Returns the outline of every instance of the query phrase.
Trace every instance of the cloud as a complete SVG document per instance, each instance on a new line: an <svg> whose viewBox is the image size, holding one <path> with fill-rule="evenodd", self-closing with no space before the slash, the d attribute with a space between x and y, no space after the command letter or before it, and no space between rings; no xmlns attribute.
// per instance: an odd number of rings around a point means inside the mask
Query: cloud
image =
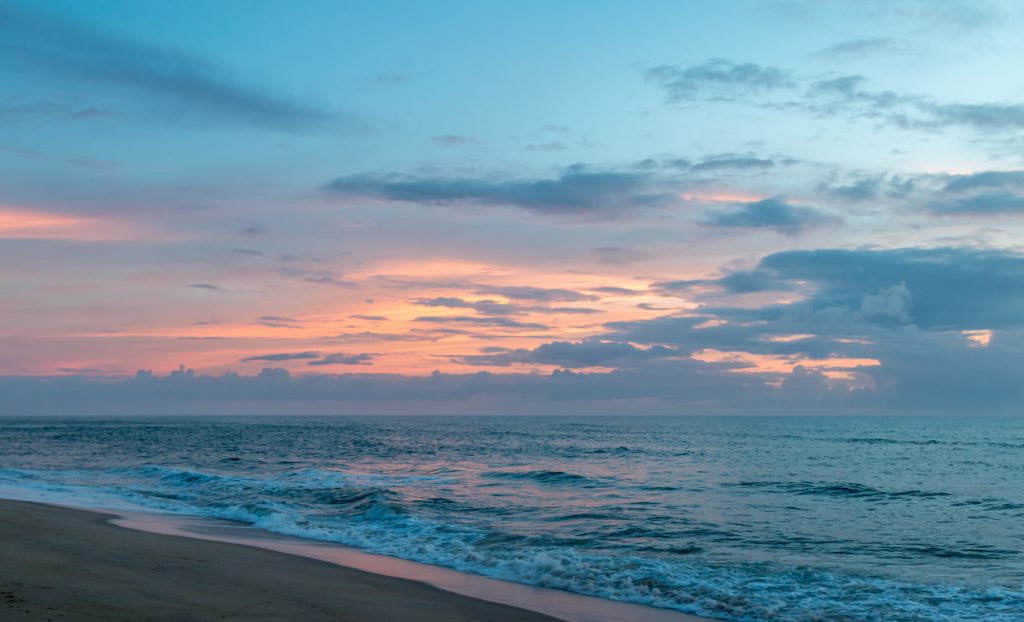
<svg viewBox="0 0 1024 622"><path fill-rule="evenodd" d="M7 118L46 118L73 121L80 121L115 118L122 115L116 110L71 102L40 101L35 102L11 105L0 108L0 119ZM0 15L3 15L1 7Z"/></svg>
<svg viewBox="0 0 1024 622"><path fill-rule="evenodd" d="M280 271L285 276L296 278L304 282L319 285L325 285L346 288L357 288L357 284L330 270L313 270L290 268L285 268Z"/></svg>
<svg viewBox="0 0 1024 622"><path fill-rule="evenodd" d="M925 119L916 124L925 128L935 128L949 126L966 126L985 131L1015 130L1024 128L1024 104L1015 103L1011 104L987 103L971 104L926 102L919 105L919 110L925 114Z"/></svg>
<svg viewBox="0 0 1024 622"><path fill-rule="evenodd" d="M873 91L863 87L869 81L861 75L846 75L813 82L808 88L805 101L801 104L806 110L820 114L840 114L880 119L895 126L911 129L933 130L945 127L960 126L986 132L1024 128L1024 104L1014 103L961 103L937 101L923 95L899 93L891 90Z"/></svg>
<svg viewBox="0 0 1024 622"><path fill-rule="evenodd" d="M959 332L927 331L908 324L877 325L849 315L833 327L866 336L851 340L842 336L785 335L794 324L784 313L766 322L705 326L705 318L662 317L653 320L616 323L617 332L582 342L550 342L533 349L491 349L460 362L490 366L551 365L560 368L550 374L512 373L431 374L424 376L360 373L291 375L284 369L265 369L255 376L197 374L183 368L164 376L141 370L134 378L32 377L0 377L0 414L169 413L325 414L390 412L403 414L448 413L702 413L706 414L831 413L1016 413L1024 396L1024 385L1018 382L1020 354L1024 349L1024 330L991 330L989 343L983 348ZM725 351L748 345L749 350L800 361L791 371L752 372L752 363L737 360L712 362L685 357L687 353L714 346ZM898 316L906 311L903 288L898 284L874 299L861 298L857 312ZM857 362L831 361L834 356L871 355L882 365L860 366ZM824 372L848 373L853 379L827 377ZM614 368L610 371L573 372L589 368ZM817 361L804 364L809 354Z"/></svg>
<svg viewBox="0 0 1024 622"><path fill-rule="evenodd" d="M850 201L871 201L877 199L883 191L884 178L876 176L874 177L865 177L855 180L848 184L842 185L823 185L820 189L830 196Z"/></svg>
<svg viewBox="0 0 1024 622"><path fill-rule="evenodd" d="M647 79L660 85L664 90L669 101L674 103L703 100L742 100L752 96L796 86L790 72L777 68L763 66L752 62L738 63L715 57L699 65L684 67L673 65L662 65L646 70Z"/></svg>
<svg viewBox="0 0 1024 622"><path fill-rule="evenodd" d="M911 293L904 282L881 290L875 294L869 294L865 296L860 305L859 316L865 320L878 322L891 323L898 325L906 324L911 321L911 310L913 305Z"/></svg>
<svg viewBox="0 0 1024 622"><path fill-rule="evenodd" d="M605 294L613 296L639 296L646 295L650 293L648 290L640 289L634 289L612 286L602 286L600 287L594 287L591 291L599 292Z"/></svg>
<svg viewBox="0 0 1024 622"><path fill-rule="evenodd" d="M553 179L497 179L454 177L419 177L395 174L387 175L356 175L337 178L326 185L327 190L339 196L366 197L428 205L468 204L490 206L513 206L542 215L592 215L609 217L628 212L665 206L675 201L673 194L659 188L652 177L643 173L610 171L592 171L582 166L572 166Z"/></svg>
<svg viewBox="0 0 1024 622"><path fill-rule="evenodd" d="M793 205L785 201L784 197L779 196L743 204L736 209L714 213L703 222L706 226L733 228L739 227L748 228L769 228L791 235L813 226L836 222L836 219L814 208Z"/></svg>
<svg viewBox="0 0 1024 622"><path fill-rule="evenodd" d="M944 187L946 191L955 193L976 190L1012 188L1024 188L1024 171L1016 170L1009 171L983 171L971 174L950 176Z"/></svg>
<svg viewBox="0 0 1024 622"><path fill-rule="evenodd" d="M203 283L193 283L188 285L188 287L210 291L221 292L225 292L227 291L220 286L215 284Z"/></svg>
<svg viewBox="0 0 1024 622"><path fill-rule="evenodd" d="M550 328L543 324L538 323L524 322L503 317L446 316L422 316L417 318L413 321L421 322L465 324L483 327L540 330L546 330Z"/></svg>
<svg viewBox="0 0 1024 622"><path fill-rule="evenodd" d="M630 366L640 362L660 358L675 357L680 354L673 349L661 346L639 347L626 343L595 340L588 340L579 342L558 341L543 344L534 349L509 349L497 348L486 354L452 357L454 361L467 365L491 366L530 365L552 365L569 369L577 369L593 367L615 367Z"/></svg>
<svg viewBox="0 0 1024 622"><path fill-rule="evenodd" d="M427 331L431 334L420 334L419 329L409 329L408 331L397 333L385 333L370 331L366 331L342 333L323 337L324 340L340 343L363 343L386 342L407 342L436 341L442 331L439 329Z"/></svg>
<svg viewBox="0 0 1024 622"><path fill-rule="evenodd" d="M457 146L476 143L477 141L469 137L460 135L450 134L431 136L429 141L446 146Z"/></svg>
<svg viewBox="0 0 1024 622"><path fill-rule="evenodd" d="M813 55L828 60L841 60L858 59L873 55L904 55L910 53L914 47L908 42L903 40L885 37L871 37L844 41L825 48Z"/></svg>
<svg viewBox="0 0 1024 622"><path fill-rule="evenodd" d="M318 360L311 361L306 364L310 366L357 365L371 365L374 358L374 354L365 353L353 354L337 353L329 354Z"/></svg>
<svg viewBox="0 0 1024 622"><path fill-rule="evenodd" d="M234 79L228 71L210 61L178 51L85 28L57 18L0 6L0 48L6 57L22 68L29 67L45 75L123 89L147 97L149 103L159 107L161 119L181 119L226 125L241 125L275 130L296 131L338 120L338 115L280 95L274 95Z"/></svg>
<svg viewBox="0 0 1024 622"><path fill-rule="evenodd" d="M684 315L666 315L656 318L606 323L605 340L638 345L671 345L681 354L710 350L790 357L879 359L883 368L870 370L871 375L888 374L887 361L915 356L927 367L929 350L937 356L954 356L971 345L963 335L984 330L995 343L1000 334L1008 348L1013 334L1024 335L1024 255L1001 251L948 247L932 249L826 249L776 253L762 258L755 270L731 272L718 279L684 280L656 284L666 292L683 292L688 299L701 301L700 287L714 287L739 293L787 289L805 294L802 300L743 308L700 306ZM1011 349L1000 349L1000 356L1015 357Z"/></svg>
<svg viewBox="0 0 1024 622"><path fill-rule="evenodd" d="M507 303L503 303L492 300L472 301L472 302L456 297L437 297L429 299L415 299L414 304L430 307L459 308L472 309L484 315L512 315L526 313L521 306Z"/></svg>
<svg viewBox="0 0 1024 622"><path fill-rule="evenodd" d="M565 151L570 147L561 141L547 141L549 142L529 144L523 148L528 151L549 152Z"/></svg>
<svg viewBox="0 0 1024 622"><path fill-rule="evenodd" d="M597 313L600 311L594 309L575 307L555 307L531 305L523 305L499 302L494 300L469 301L456 297L434 297L436 298L414 300L414 304L430 307L457 308L472 309L482 315L495 316L518 315L532 313L561 314L586 314Z"/></svg>
<svg viewBox="0 0 1024 622"><path fill-rule="evenodd" d="M283 316L268 315L259 317L258 320L259 324L270 327L278 328L303 329L302 322L299 320Z"/></svg>
<svg viewBox="0 0 1024 622"><path fill-rule="evenodd" d="M776 163L771 159L730 155L722 155L707 158L689 168L691 171L698 172L715 171L728 169L737 170L761 170L773 168Z"/></svg>
<svg viewBox="0 0 1024 622"><path fill-rule="evenodd" d="M266 232L265 226L261 223L252 221L248 221L243 224L239 231L244 235L251 236L260 235Z"/></svg>
<svg viewBox="0 0 1024 622"><path fill-rule="evenodd" d="M868 79L860 74L835 75L822 79L795 76L787 70L750 63L737 63L723 59L712 59L703 64L687 67L664 65L645 71L647 79L660 85L669 103L728 101L769 109L803 112L819 116L839 116L876 119L903 129L933 130L949 127L965 127L984 133L1024 129L1024 103L1010 102L975 102L971 103L942 101L925 95L867 88ZM862 40L851 47L869 48L872 40ZM768 98L777 94L788 99Z"/></svg>
<svg viewBox="0 0 1024 622"><path fill-rule="evenodd" d="M80 376L113 376L122 375L121 371L115 368L89 367L61 367L56 370L62 373L72 374Z"/></svg>
<svg viewBox="0 0 1024 622"><path fill-rule="evenodd" d="M784 291L792 288L791 284L781 279L774 273L764 270L736 270L716 279L701 279L668 281L655 283L655 288L668 292L691 292L694 288L707 287L717 287L727 292L737 294L751 293L767 291Z"/></svg>
<svg viewBox="0 0 1024 622"><path fill-rule="evenodd" d="M118 170L117 165L106 161L85 157L65 157L52 155L33 150L16 147L8 145L0 144L0 152L12 154L28 159L35 160L53 161L94 170L105 171L113 171Z"/></svg>
<svg viewBox="0 0 1024 622"><path fill-rule="evenodd" d="M790 251L768 255L760 261L759 268L774 273L778 278L792 282L806 282L817 289L808 303L814 308L859 306L866 296L902 284L913 298L913 323L925 329L964 330L988 328L1024 328L1024 256L1007 251L946 247L942 248L910 248L886 250L838 250Z"/></svg>
<svg viewBox="0 0 1024 622"><path fill-rule="evenodd" d="M545 288L530 286L500 286L480 285L475 287L475 293L483 295L496 295L515 300L526 300L545 303L562 302L596 301L600 297L590 294L586 294L572 290L561 288Z"/></svg>
<svg viewBox="0 0 1024 622"><path fill-rule="evenodd" d="M928 204L928 209L936 214L949 215L983 215L1024 213L1024 195L1008 192L985 192L973 196L932 202Z"/></svg>
<svg viewBox="0 0 1024 622"><path fill-rule="evenodd" d="M315 351L305 351L303 352L277 353L252 356L241 359L239 361L245 363L252 362L278 362L294 360L316 359L320 358L321 354Z"/></svg>
<svg viewBox="0 0 1024 622"><path fill-rule="evenodd" d="M770 407L774 395L780 409L789 406L788 398L761 381L726 372L735 366L688 360L654 359L642 369L589 373L556 370L550 374L487 373L451 374L436 372L426 376L360 373L291 375L287 370L268 368L253 377L230 374L209 377L184 368L164 376L141 370L132 378L87 382L81 377L29 378L0 377L0 403L21 413L55 412L80 414L103 404L105 413L234 413L269 414L393 412L407 414L443 413L495 413L620 412L624 405L650 412L708 412L708 401L717 395L729 396L719 404L724 411L737 410L749 399L756 399L762 409Z"/></svg>

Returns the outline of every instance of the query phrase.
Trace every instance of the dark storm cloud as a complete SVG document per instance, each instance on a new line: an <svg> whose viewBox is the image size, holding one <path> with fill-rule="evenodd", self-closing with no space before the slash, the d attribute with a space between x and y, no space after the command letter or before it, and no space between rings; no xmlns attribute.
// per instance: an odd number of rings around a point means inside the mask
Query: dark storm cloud
<svg viewBox="0 0 1024 622"><path fill-rule="evenodd" d="M746 203L733 210L715 212L703 222L706 226L719 227L768 228L788 234L794 234L812 226L835 222L836 219L814 208L793 205L785 201L784 197L773 197L759 201Z"/></svg>
<svg viewBox="0 0 1024 622"><path fill-rule="evenodd" d="M175 50L107 34L47 15L27 12L8 6L0 6L0 51L20 68L30 68L45 76L59 75L65 79L125 89L163 107L161 118L189 118L207 123L250 126L278 130L298 130L324 124L338 118L334 113L253 87L234 79L227 70L210 61Z"/></svg>
<svg viewBox="0 0 1024 622"><path fill-rule="evenodd" d="M675 201L672 195L659 188L652 177L643 173L612 171L593 171L581 166L572 166L553 179L498 179L455 177L430 177L399 175L359 175L340 177L325 185L329 191L340 196L370 197L394 201L432 205L469 204L518 207L534 213L554 215L588 215L617 216L624 212L663 206Z"/></svg>

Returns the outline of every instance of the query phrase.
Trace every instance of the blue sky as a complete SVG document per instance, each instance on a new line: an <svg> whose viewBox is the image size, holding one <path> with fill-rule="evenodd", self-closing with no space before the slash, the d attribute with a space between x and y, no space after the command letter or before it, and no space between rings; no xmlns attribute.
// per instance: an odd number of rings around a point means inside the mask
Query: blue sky
<svg viewBox="0 0 1024 622"><path fill-rule="evenodd" d="M1024 168L1024 81L1015 74L1024 53L1024 9L1012 2L425 3L421 2L5 2L0 2L0 306L0 393L13 412L127 411L195 412L845 412L1013 411L1022 397L1014 371L1022 356Z"/></svg>

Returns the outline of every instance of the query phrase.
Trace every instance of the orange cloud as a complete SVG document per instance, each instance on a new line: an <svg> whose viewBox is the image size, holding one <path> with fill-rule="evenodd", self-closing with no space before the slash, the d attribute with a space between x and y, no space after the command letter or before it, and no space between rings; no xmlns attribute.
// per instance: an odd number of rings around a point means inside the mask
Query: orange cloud
<svg viewBox="0 0 1024 622"><path fill-rule="evenodd" d="M117 240L138 237L140 233L136 228L125 224L89 217L77 216L12 207L0 207L0 239L37 239L61 240L89 242Z"/></svg>
<svg viewBox="0 0 1024 622"><path fill-rule="evenodd" d="M819 371L831 377L844 377L851 368L881 366L879 359L866 358L844 358L840 357L821 359L803 359L798 357L777 355L756 354L745 352L730 352L711 349L706 349L694 354L692 358L706 362L725 362L740 363L747 366L733 370L738 373L791 373L796 366Z"/></svg>
<svg viewBox="0 0 1024 622"><path fill-rule="evenodd" d="M970 343L971 347L987 347L990 343L993 333L991 330L984 329L982 330L969 330L961 331L961 333Z"/></svg>

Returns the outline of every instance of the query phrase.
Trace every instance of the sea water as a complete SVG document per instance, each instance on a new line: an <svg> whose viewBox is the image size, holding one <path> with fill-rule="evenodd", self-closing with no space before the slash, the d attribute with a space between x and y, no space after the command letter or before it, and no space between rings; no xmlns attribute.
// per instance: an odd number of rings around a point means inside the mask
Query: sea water
<svg viewBox="0 0 1024 622"><path fill-rule="evenodd" d="M905 620L909 621L1024 620L1024 419L977 417L556 417L0 418L0 487L73 500L243 521L274 532L351 545L361 549L501 579L698 614L727 621Z"/></svg>

